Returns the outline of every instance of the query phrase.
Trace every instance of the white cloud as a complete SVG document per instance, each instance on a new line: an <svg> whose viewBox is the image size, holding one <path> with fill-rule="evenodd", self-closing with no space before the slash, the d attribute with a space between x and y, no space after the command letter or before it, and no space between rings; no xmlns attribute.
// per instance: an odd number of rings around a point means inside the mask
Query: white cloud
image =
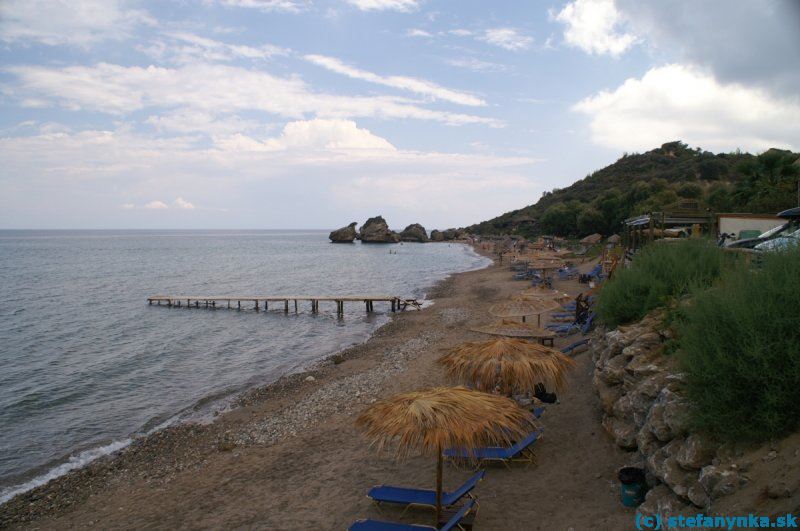
<svg viewBox="0 0 800 531"><path fill-rule="evenodd" d="M120 205L120 208L127 210L130 210L135 208L135 205L131 203L127 203Z"/></svg>
<svg viewBox="0 0 800 531"><path fill-rule="evenodd" d="M86 46L96 42L111 39L121 40L130 37L137 25L144 24L152 25L156 23L145 11L127 8L123 0L73 0L69 2L41 0L3 0L0 4L0 40L7 42L34 41L50 45L71 45Z"/></svg>
<svg viewBox="0 0 800 531"><path fill-rule="evenodd" d="M518 51L528 49L533 42L533 38L523 34L512 28L492 28L486 30L479 39L490 44L512 51Z"/></svg>
<svg viewBox="0 0 800 531"><path fill-rule="evenodd" d="M257 9L266 12L274 12L299 13L307 9L307 2L298 0L216 0L219 4L230 7L249 8ZM207 3L213 3L213 0L211 0Z"/></svg>
<svg viewBox="0 0 800 531"><path fill-rule="evenodd" d="M306 150L395 150L394 146L385 139L375 135L366 129L358 128L355 122L348 120L335 120L313 119L315 120L296 121L287 123L279 137L269 138L262 142L253 138L239 133L225 137L215 138L215 144L218 148L228 151L271 151Z"/></svg>
<svg viewBox="0 0 800 531"><path fill-rule="evenodd" d="M469 30L458 28L450 30L447 33L457 36L463 37L472 36L473 32Z"/></svg>
<svg viewBox="0 0 800 531"><path fill-rule="evenodd" d="M638 41L635 35L621 31L622 17L615 5L614 0L576 0L566 5L558 14L551 14L555 20L565 25L564 36L566 43L571 46L579 48L585 52L591 54L618 56L626 51Z"/></svg>
<svg viewBox="0 0 800 531"><path fill-rule="evenodd" d="M154 200L144 205L145 210L146 209L152 209L156 210L167 209L169 208L167 204L163 202L158 200Z"/></svg>
<svg viewBox="0 0 800 531"><path fill-rule="evenodd" d="M409 12L416 11L419 7L419 0L345 0L350 4L363 11L383 11L390 10L402 12Z"/></svg>
<svg viewBox="0 0 800 531"><path fill-rule="evenodd" d="M238 59L265 60L277 55L288 55L289 49L269 44L254 46L227 43L204 37L184 31L169 31L162 34L170 41L167 45L159 40L136 48L151 57L160 61L169 60L179 63L212 62L224 62Z"/></svg>
<svg viewBox="0 0 800 531"><path fill-rule="evenodd" d="M485 106L486 102L468 93L452 90L426 80L403 76L383 76L347 65L337 58L319 55L307 55L303 58L312 63L332 71L349 77L419 94L431 98L469 106Z"/></svg>
<svg viewBox="0 0 800 531"><path fill-rule="evenodd" d="M640 79L630 78L613 91L602 91L575 104L573 110L587 114L591 119L590 127L592 140L604 146L627 151L648 149L667 141L679 139L690 144L717 151L733 150L737 148L755 152L771 147L800 148L800 101L776 99L764 91L735 84L722 84L708 73L689 66L674 64L651 69Z"/></svg>
<svg viewBox="0 0 800 531"><path fill-rule="evenodd" d="M180 197L177 197L173 203L176 208L184 210L192 210L196 208L191 202L187 201Z"/></svg>
<svg viewBox="0 0 800 531"><path fill-rule="evenodd" d="M414 28L406 30L406 35L412 37L430 37L433 35L427 31L420 29Z"/></svg>
<svg viewBox="0 0 800 531"><path fill-rule="evenodd" d="M254 120L244 119L236 115L220 115L209 112L190 109L182 109L162 114L150 116L144 121L160 132L187 133L201 133L209 135L226 135L250 131L265 131L273 128L272 124L265 124Z"/></svg>
<svg viewBox="0 0 800 531"><path fill-rule="evenodd" d="M153 198L184 198L189 189L196 210L217 211L236 205L228 217L216 220L218 226L297 226L296 209L298 193L302 194L304 208L315 213L312 226L338 225L343 217L367 217L375 207L375 196L382 197L383 214L399 225L419 221L434 226L466 224L494 215L512 205L523 205L543 190L529 178L535 159L524 157L412 151L390 148L387 141L356 125L312 121L287 126L282 134L263 141L241 135L242 147L247 140L254 149L232 149L222 143L209 148L190 139L157 139L140 135L127 126L113 131L89 131L0 138L0 158L4 165L0 188L0 226L32 225L35 218L45 225L67 220L80 226L87 208L96 207L97 225L114 215L122 203L157 206ZM163 225L162 212L172 226L190 226L175 203L160 201L159 218L141 218L140 224ZM263 149L272 144L284 143L281 150ZM30 212L46 212L46 217L31 218Z"/></svg>
<svg viewBox="0 0 800 531"><path fill-rule="evenodd" d="M375 117L382 118L408 118L437 121L450 125L479 124L502 128L503 123L496 119L428 109L406 99L386 96L340 96L313 91L298 77L280 78L263 71L230 66L201 64L183 66L179 68L144 67L128 67L104 63L93 66L75 66L60 68L40 66L11 66L4 70L16 76L17 84L7 84L7 94L18 99L25 106L47 107L57 104L72 110L90 110L120 115L148 108L187 108L216 113L232 113L245 110L262 111L288 118L300 119L312 115L323 118Z"/></svg>
<svg viewBox="0 0 800 531"><path fill-rule="evenodd" d="M447 59L445 62L450 65L474 71L475 72L498 72L507 71L509 68L505 65L486 61L475 58L464 57L464 58Z"/></svg>

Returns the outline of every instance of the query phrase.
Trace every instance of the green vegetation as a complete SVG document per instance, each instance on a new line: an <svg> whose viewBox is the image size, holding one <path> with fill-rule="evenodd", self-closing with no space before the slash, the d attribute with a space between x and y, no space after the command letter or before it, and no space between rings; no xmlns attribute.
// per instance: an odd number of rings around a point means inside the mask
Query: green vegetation
<svg viewBox="0 0 800 531"><path fill-rule="evenodd" d="M680 362L685 375L688 396L694 405L691 421L695 428L712 434L724 440L760 441L788 434L800 428L800 329L795 305L800 298L800 253L791 251L764 256L763 266L754 272L742 267L729 269L715 287L698 292L682 312L681 322L678 326Z"/></svg>
<svg viewBox="0 0 800 531"><path fill-rule="evenodd" d="M566 237L580 237L596 232L606 235L619 232L624 218L659 210L682 199L695 199L715 212L738 212L771 213L795 206L797 181L800 176L800 154L778 149L771 149L757 156L740 152L716 154L692 148L676 140L644 154L625 155L615 163L594 173L566 188L547 192L534 204L465 229L478 234L518 234L529 237L544 234L553 234Z"/></svg>
<svg viewBox="0 0 800 531"><path fill-rule="evenodd" d="M668 306L673 300L699 288L710 286L721 274L724 268L726 258L723 251L706 240L689 239L670 243L660 242L648 246L641 251L629 268L618 270L613 277L603 288L598 298L596 311L599 319L609 327L614 327L641 319L650 311L661 306Z"/></svg>

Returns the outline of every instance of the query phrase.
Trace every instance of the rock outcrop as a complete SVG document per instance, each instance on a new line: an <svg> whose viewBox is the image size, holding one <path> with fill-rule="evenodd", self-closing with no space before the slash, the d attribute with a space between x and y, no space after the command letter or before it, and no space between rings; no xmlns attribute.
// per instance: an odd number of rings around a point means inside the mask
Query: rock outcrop
<svg viewBox="0 0 800 531"><path fill-rule="evenodd" d="M419 224L411 224L404 229L400 234L401 241L408 242L417 242L424 243L429 241L427 232L423 226Z"/></svg>
<svg viewBox="0 0 800 531"><path fill-rule="evenodd" d="M355 229L357 223L353 222L347 226L333 231L330 233L329 238L333 243L353 243L357 237L357 233Z"/></svg>
<svg viewBox="0 0 800 531"><path fill-rule="evenodd" d="M443 239L446 241L454 240L457 239L458 235L458 231L455 229L451 228L444 231L443 232Z"/></svg>
<svg viewBox="0 0 800 531"><path fill-rule="evenodd" d="M663 354L663 343L674 334L663 326L663 312L653 312L638 323L608 332L598 329L589 346L595 363L594 383L604 414L602 424L619 447L638 452L633 460L644 467L651 488L640 511L651 514L658 512L663 515L689 513L699 508L710 510L713 501L732 493L747 481L728 465L723 465L717 455L717 447L703 436L687 433L686 420L689 406L680 389L682 377L673 366L673 359Z"/></svg>
<svg viewBox="0 0 800 531"><path fill-rule="evenodd" d="M435 241L437 242L444 241L444 234L440 231L436 229L435 229L431 231L430 238L431 241Z"/></svg>
<svg viewBox="0 0 800 531"><path fill-rule="evenodd" d="M381 216L377 216L368 219L362 226L360 230L360 238L363 243L396 243L400 241L399 235L393 231L390 230L385 220Z"/></svg>

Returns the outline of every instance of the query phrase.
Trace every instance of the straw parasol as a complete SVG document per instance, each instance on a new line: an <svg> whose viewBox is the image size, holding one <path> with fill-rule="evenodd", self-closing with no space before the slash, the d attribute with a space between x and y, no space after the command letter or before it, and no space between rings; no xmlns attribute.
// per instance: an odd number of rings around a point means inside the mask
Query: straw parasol
<svg viewBox="0 0 800 531"><path fill-rule="evenodd" d="M543 300L553 300L561 304L574 299L571 295L541 286L537 286L524 290L513 296L513 300L518 301Z"/></svg>
<svg viewBox="0 0 800 531"><path fill-rule="evenodd" d="M535 427L533 415L519 407L513 400L461 387L449 388L438 388L401 394L376 402L358 417L356 424L379 451L394 447L397 459L403 459L415 452L437 456L436 499L436 527L441 517L442 469L442 453L445 448L460 448L471 449L501 444L508 445L512 439L527 436Z"/></svg>
<svg viewBox="0 0 800 531"><path fill-rule="evenodd" d="M539 327L541 324L541 314L560 308L560 303L550 299L533 299L535 300L515 301L511 301L494 305L489 308L489 312L493 315L500 318L521 317L524 323L527 315L537 315Z"/></svg>
<svg viewBox="0 0 800 531"><path fill-rule="evenodd" d="M439 361L444 366L447 373L482 390L493 390L499 385L502 392L509 395L515 392L535 392L536 384L542 384L547 389L564 389L566 371L575 366L575 362L558 350L521 339L502 337L483 342L465 343L448 351Z"/></svg>
<svg viewBox="0 0 800 531"><path fill-rule="evenodd" d="M486 334L525 338L552 338L556 336L555 332L541 328L536 325L505 319L498 322L470 329L473 331Z"/></svg>

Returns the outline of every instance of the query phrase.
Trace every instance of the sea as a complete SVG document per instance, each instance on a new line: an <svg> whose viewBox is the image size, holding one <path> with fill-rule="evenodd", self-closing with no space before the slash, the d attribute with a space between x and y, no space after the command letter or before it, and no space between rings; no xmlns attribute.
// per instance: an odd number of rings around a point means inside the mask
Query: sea
<svg viewBox="0 0 800 531"><path fill-rule="evenodd" d="M484 267L490 262L465 245L455 243L331 244L323 231L0 231L0 503L97 458L125 447L135 437L183 420L204 420L247 388L269 384L284 375L300 371L331 354L364 341L390 318L389 303L375 303L375 313L367 314L363 303L346 303L344 317L337 317L335 303L321 302L318 315L311 312L310 303L300 303L298 313L284 313L282 303L256 313L248 303L240 310L148 306L147 296L162 294L211 295L335 295L388 294L422 299L435 283L454 273Z"/></svg>

